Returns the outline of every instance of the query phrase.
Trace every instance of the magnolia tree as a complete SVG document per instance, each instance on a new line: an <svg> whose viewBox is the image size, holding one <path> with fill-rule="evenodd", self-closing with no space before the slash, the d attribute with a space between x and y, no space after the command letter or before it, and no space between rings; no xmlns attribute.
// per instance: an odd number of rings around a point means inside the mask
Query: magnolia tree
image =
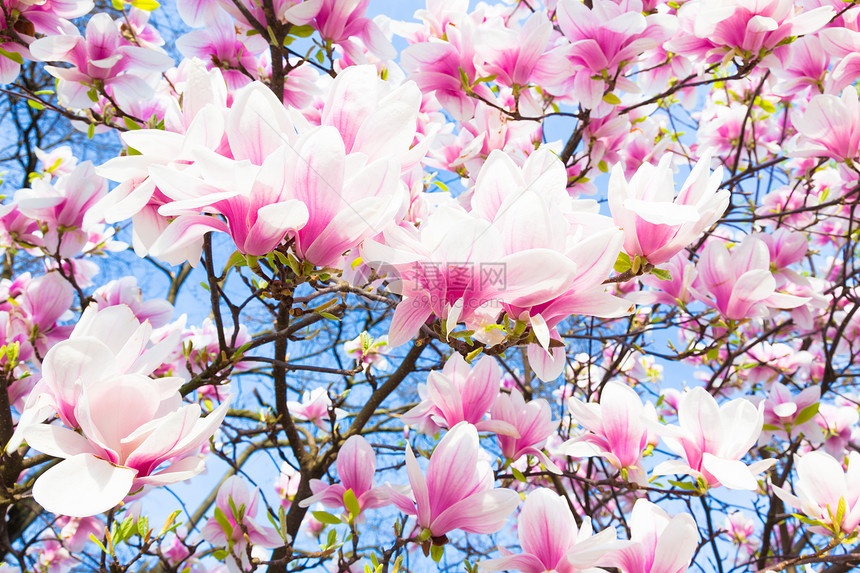
<svg viewBox="0 0 860 573"><path fill-rule="evenodd" d="M849 571L860 563L860 455L858 201L860 190L860 4L841 0L511 0L493 5L462 0L427 0L407 22L368 12L368 0L185 0L161 7L155 1L3 0L0 61L8 171L16 175L0 208L3 263L0 284L0 571L220 572L325 570L375 573L425 570L677 573L684 571Z"/></svg>

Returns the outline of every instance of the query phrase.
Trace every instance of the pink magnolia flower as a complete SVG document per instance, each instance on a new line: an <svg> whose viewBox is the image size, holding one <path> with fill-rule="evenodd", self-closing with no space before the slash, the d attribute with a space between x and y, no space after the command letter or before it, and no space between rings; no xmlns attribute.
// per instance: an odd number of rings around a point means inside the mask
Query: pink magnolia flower
<svg viewBox="0 0 860 573"><path fill-rule="evenodd" d="M696 298L717 309L726 318L737 320L766 315L770 308L794 308L809 301L810 297L801 297L776 292L777 285L770 268L770 259L767 245L755 235L749 235L730 252L722 241L711 240L705 247L697 265L698 275L691 288Z"/></svg>
<svg viewBox="0 0 860 573"><path fill-rule="evenodd" d="M666 263L662 264L661 268L668 271L671 276L668 280L663 280L652 274L643 275L640 279L641 283L656 290L642 291L637 291L628 295L625 299L638 304L654 304L658 303L672 306L680 304L687 305L694 299L690 287L693 283L697 275L695 263L690 261L686 252L679 252Z"/></svg>
<svg viewBox="0 0 860 573"><path fill-rule="evenodd" d="M41 177L50 179L59 176L71 174L77 165L77 159L73 154L71 147L67 146L59 146L47 151L37 148L33 149L42 166Z"/></svg>
<svg viewBox="0 0 860 573"><path fill-rule="evenodd" d="M821 404L815 419L824 434L824 450L832 456L842 458L845 454L847 448L852 439L852 434L860 419L860 414L854 404L843 405Z"/></svg>
<svg viewBox="0 0 860 573"><path fill-rule="evenodd" d="M287 462L283 462L281 466L278 480L275 484L274 488L280 499L281 504L286 510L290 507L298 490L301 480L301 473L295 469Z"/></svg>
<svg viewBox="0 0 860 573"><path fill-rule="evenodd" d="M755 476L774 465L775 459L760 460L747 465L740 460L757 441L763 425L763 403L757 408L748 400L741 398L729 401L720 407L712 395L702 388L698 387L688 391L680 398L678 406L678 418L680 426L660 426L657 430L670 449L685 461L673 460L661 463L654 470L654 475L687 474L702 480L710 487L722 485L731 489L756 490L758 486Z"/></svg>
<svg viewBox="0 0 860 573"><path fill-rule="evenodd" d="M441 105L457 119L464 121L474 117L476 108L476 100L468 96L462 83L461 71L472 86L478 78L475 48L476 25L471 18L464 18L456 25L449 23L444 27L446 40L429 39L429 41L413 44L404 50L401 58L403 67L409 74L410 79L414 80L423 92L428 93L433 92ZM477 95L492 100L494 95L484 83L478 83L473 89Z"/></svg>
<svg viewBox="0 0 860 573"><path fill-rule="evenodd" d="M480 459L477 429L469 423L461 422L452 428L442 439L433 452L425 475L421 470L411 448L406 446L406 464L413 498L409 497L394 490L390 492L392 503L405 513L416 516L420 531L419 538L440 538L450 531L458 529L471 533L488 534L498 532L519 503L519 494L509 489L493 488L493 473L488 463Z"/></svg>
<svg viewBox="0 0 860 573"><path fill-rule="evenodd" d="M587 433L565 442L562 447L562 452L569 456L579 457L600 456L605 458L615 467L620 470L634 470L636 475L640 475L639 461L648 441L648 432L644 417L644 407L638 394L631 387L611 380L602 389L598 403L586 403L574 398L568 399L568 406L575 421L586 429Z"/></svg>
<svg viewBox="0 0 860 573"><path fill-rule="evenodd" d="M657 47L663 40L668 39L668 29L664 28L670 21L659 15L644 16L642 2L638 0L627 0L623 2L614 2L610 0L593 0L590 8L578 0L559 0L557 12L558 24L563 34L571 43L567 51L574 70L567 81L552 89L551 93L562 96L573 94L584 108L593 109L598 107L607 88L607 77L613 77L623 81L615 82L616 87L623 89L633 89L631 84L619 71L648 49Z"/></svg>
<svg viewBox="0 0 860 573"><path fill-rule="evenodd" d="M666 46L672 51L704 59L709 62L720 60L726 52L731 53L736 50L747 57L760 57L791 36L800 36L812 33L823 27L835 13L831 7L820 7L805 11L797 8L792 0L763 0L752 3L737 0L715 3L697 0L685 4L679 11L681 33Z"/></svg>
<svg viewBox="0 0 860 573"><path fill-rule="evenodd" d="M524 87L532 83L547 85L546 81L553 67L567 72L568 63L560 56L556 56L552 63L547 62L555 55L544 54L553 32L552 25L544 12L536 11L526 19L521 28L505 27L500 29L487 26L487 32L478 48L478 57L483 60L482 68L485 76L496 76L495 80L499 85Z"/></svg>
<svg viewBox="0 0 860 573"><path fill-rule="evenodd" d="M474 425L478 430L517 435L516 430L506 422L494 419L489 421L484 419L499 394L501 370L493 358L485 356L472 368L459 353L454 353L441 371L433 371L428 374L426 389L427 398L402 416L402 422L411 425L419 425L428 416L438 426L444 428L452 428L461 421Z"/></svg>
<svg viewBox="0 0 860 573"><path fill-rule="evenodd" d="M29 553L38 553L38 561L39 571L43 571L46 573L69 573L79 562L59 541L52 539L43 539L36 545L29 548Z"/></svg>
<svg viewBox="0 0 860 573"><path fill-rule="evenodd" d="M330 426L330 417L329 410L332 405L331 401L325 388L320 387L303 393L301 402L289 401L288 405L291 415L300 420L311 422L321 429L325 429ZM335 409L335 416L339 417L343 414L343 410Z"/></svg>
<svg viewBox="0 0 860 573"><path fill-rule="evenodd" d="M103 537L105 530L105 523L99 519L94 517L86 517L80 518L64 516L59 516L55 522L55 526L60 528L59 537L65 547L71 552L78 552L82 551L85 545L90 542L90 536L93 535L99 539Z"/></svg>
<svg viewBox="0 0 860 573"><path fill-rule="evenodd" d="M133 276L127 276L108 283L97 289L92 296L100 309L106 308L110 306L125 305L129 307L139 322L149 321L155 329L161 327L169 322L173 314L173 306L165 300L159 299L152 299L144 302L142 292L137 283L137 278Z"/></svg>
<svg viewBox="0 0 860 573"><path fill-rule="evenodd" d="M631 257L638 256L655 265L663 264L696 239L722 215L728 205L730 194L728 190L719 190L722 177L722 168L718 167L712 174L709 169L710 154L705 154L691 171L678 196L674 196L673 172L671 168L672 154L665 154L657 167L648 163L642 164L628 183L625 179L620 166L615 166L610 179L608 196L609 204L615 223L624 230L624 250Z"/></svg>
<svg viewBox="0 0 860 573"><path fill-rule="evenodd" d="M370 0L323 0L321 5L311 25L318 30L322 38L336 44L347 44L351 36L358 36L373 54L383 59L392 59L396 54L395 50L376 23L364 15Z"/></svg>
<svg viewBox="0 0 860 573"><path fill-rule="evenodd" d="M751 556L755 553L760 543L754 536L755 530L755 521L740 511L733 511L727 515L723 528L725 535L730 538L733 544L737 546L742 553Z"/></svg>
<svg viewBox="0 0 860 573"><path fill-rule="evenodd" d="M542 573L548 571L557 571L561 573L575 573L606 561L607 553L625 545L617 540L615 532L611 527L593 535L591 520L587 515L583 519L581 527L577 528L575 520L563 498L551 490L540 488L529 493L518 519L517 530L523 554L513 554L502 549L503 557L479 561L479 568L483 571L517 570L526 573Z"/></svg>
<svg viewBox="0 0 860 573"><path fill-rule="evenodd" d="M344 343L344 351L353 358L368 371L372 365L378 370L386 370L388 367L388 362L385 356L389 353L388 337L384 335L375 339L365 331L353 340Z"/></svg>
<svg viewBox="0 0 860 573"><path fill-rule="evenodd" d="M628 520L631 533L629 545L619 550L612 552L607 560L600 564L614 566L624 573L682 573L686 571L699 545L699 533L695 521L691 515L682 513L670 518L668 513L655 504L645 499L637 499Z"/></svg>
<svg viewBox="0 0 860 573"><path fill-rule="evenodd" d="M376 466L375 454L367 440L358 434L347 439L338 453L336 463L340 484L327 485L320 480L311 480L310 485L313 495L299 503L303 507L307 507L316 502L320 502L327 507L343 508L349 512L344 497L347 491L352 491L357 500L360 511L381 507L388 504L388 487L373 487L373 478Z"/></svg>
<svg viewBox="0 0 860 573"><path fill-rule="evenodd" d="M509 394L500 394L496 399L491 412L492 419L506 422L515 428L520 437L498 433L497 438L501 450L506 459L514 462L527 455L532 455L539 459L549 471L558 471L557 466L541 451L548 439L555 431L558 425L558 421L552 421L552 413L548 402L544 399L535 399L526 403L521 393L517 389L512 389Z"/></svg>
<svg viewBox="0 0 860 573"><path fill-rule="evenodd" d="M764 403L764 430L762 434L762 439L766 439L775 434L785 437L801 432L809 439L820 441L823 437L816 421L821 390L820 386L815 385L805 388L798 395L793 395L789 388L778 382L773 382L767 398Z"/></svg>
<svg viewBox="0 0 860 573"><path fill-rule="evenodd" d="M196 57L206 61L209 67L224 67L221 73L231 91L246 85L252 81L248 74L254 75L257 69L256 55L267 49L266 42L259 36L249 36L237 30L234 19L222 12L209 21L204 29L191 31L176 40L176 46L183 55L189 58Z"/></svg>
<svg viewBox="0 0 860 573"><path fill-rule="evenodd" d="M255 519L258 509L259 492L257 488L250 492L242 478L234 475L224 481L218 491L215 511L223 520L213 517L208 520L201 531L201 537L214 546L230 546L231 556L226 560L228 571L235 573L242 571L248 571L250 566L246 549L248 543L259 547L272 548L283 545L284 541L273 528L258 525ZM240 568L233 557L237 558L242 563ZM236 512L232 511L235 506Z"/></svg>
<svg viewBox="0 0 860 573"><path fill-rule="evenodd" d="M792 155L801 156L820 156L833 158L837 161L847 161L856 160L860 154L860 113L857 90L852 86L844 88L840 97L828 94L814 96L810 101L804 113L793 118L798 134Z"/></svg>
<svg viewBox="0 0 860 573"><path fill-rule="evenodd" d="M188 479L201 472L205 467L197 453L215 432L226 414L229 403L225 403L204 418L200 418L201 408L196 404L184 404L178 391L181 379L153 379L137 374L127 374L83 384L74 408L74 415L81 430L80 434L61 426L41 424L29 425L24 429L24 437L32 448L64 460L40 476L33 486L34 499L50 512L81 518L110 510L127 496L147 486L165 485ZM136 404L134 409L123 408L130 403ZM120 408L124 410L123 417L115 414Z"/></svg>
<svg viewBox="0 0 860 573"><path fill-rule="evenodd" d="M24 273L11 283L5 280L0 281L0 311L7 311L14 330L26 334L26 345L23 349L22 359L35 348L43 355L56 344L68 337L73 327L58 325L70 308L75 297L73 286L57 272L49 272L32 279L30 273Z"/></svg>
<svg viewBox="0 0 860 573"><path fill-rule="evenodd" d="M20 212L39 221L44 225L42 245L49 254L58 254L64 258L70 258L79 254L89 238L87 225L84 224L87 213L107 192L107 181L96 174L92 163L87 161L78 165L70 174L61 176L54 181L44 178L34 179L31 189L20 189L15 196L15 202Z"/></svg>
<svg viewBox="0 0 860 573"><path fill-rule="evenodd" d="M76 414L85 386L102 382L109 382L126 374L132 374L145 377L154 371L178 341L173 336L152 347L147 344L153 327L147 322L139 323L129 307L120 305L98 310L94 304L85 310L67 339L55 345L47 352L42 363L41 378L29 396L15 432L7 447L14 448L21 444L24 431L31 425L40 423L55 413L67 428L80 428L82 422Z"/></svg>
<svg viewBox="0 0 860 573"><path fill-rule="evenodd" d="M37 40L30 45L30 51L35 58L44 61L69 62L73 67L46 66L45 70L58 79L58 93L65 106L72 108L89 109L96 104L88 95L88 91L98 82L121 103L147 97L153 93L153 88L140 76L149 72L162 72L172 64L172 59L163 52L126 44L119 28L107 13L99 13L88 20L85 37L78 34L52 35Z"/></svg>
<svg viewBox="0 0 860 573"><path fill-rule="evenodd" d="M848 457L848 470L844 471L841 463L825 452L813 451L796 459L797 479L794 483L795 496L783 488L772 485L773 492L787 504L796 509L800 510L810 518L821 522L821 526L816 526L811 529L818 533L834 535L852 535L860 525L860 454L852 450Z"/></svg>

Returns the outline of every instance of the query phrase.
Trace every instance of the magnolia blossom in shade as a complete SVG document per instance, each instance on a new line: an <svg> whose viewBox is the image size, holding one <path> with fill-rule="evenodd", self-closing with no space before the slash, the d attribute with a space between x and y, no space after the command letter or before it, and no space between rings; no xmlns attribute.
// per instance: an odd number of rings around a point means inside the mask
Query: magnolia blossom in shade
<svg viewBox="0 0 860 573"><path fill-rule="evenodd" d="M816 420L816 414L818 413L821 387L817 385L809 386L795 396L787 386L777 382L773 382L767 397L764 402L764 423L761 442L775 434L787 438L801 432L808 438L819 442L825 440Z"/></svg>
<svg viewBox="0 0 860 573"><path fill-rule="evenodd" d="M648 431L644 416L644 407L639 396L632 388L618 382L610 381L602 388L599 403L590 402L586 403L574 398L568 399L568 406L575 421L587 430L585 434L564 443L561 450L565 454L576 457L600 456L605 458L615 467L620 470L637 470L642 453L648 442Z"/></svg>
<svg viewBox="0 0 860 573"><path fill-rule="evenodd" d="M514 462L526 455L532 455L539 459L549 471L559 472L557 466L541 451L547 440L555 431L558 425L558 421L552 421L552 412L548 402L544 399L535 399L526 403L521 393L514 388L509 394L500 394L496 399L491 412L493 420L510 424L520 436L506 435L498 432L497 438L502 454L509 460Z"/></svg>
<svg viewBox="0 0 860 573"><path fill-rule="evenodd" d="M428 374L426 389L427 398L403 416L401 421L410 425L420 425L425 418L430 417L435 424L444 428L451 428L460 422L464 421L475 426L478 430L517 435L516 429L506 422L497 420L484 420L484 416L490 409L499 393L501 377L501 371L497 363L490 357L484 357L471 367L460 354L454 353L446 363L442 371L433 371Z"/></svg>
<svg viewBox="0 0 860 573"><path fill-rule="evenodd" d="M388 487L373 487L373 478L376 466L375 455L369 443L361 436L355 435L348 438L338 453L336 463L340 483L332 485L326 484L320 480L314 479L309 482L314 495L300 502L301 507L307 507L316 502L320 502L327 507L339 507L348 510L344 497L347 491L352 491L358 502L360 511L377 508L388 504Z"/></svg>
<svg viewBox="0 0 860 573"><path fill-rule="evenodd" d="M710 173L711 156L707 153L696 163L676 198L674 191L673 172L671 166L672 154L665 154L657 166L647 163L641 165L628 183L624 177L622 167L617 164L613 169L609 184L608 199L613 218L616 224L624 229L624 250L629 255L642 257L652 264L658 265L667 261L695 240L709 227L720 218L728 205L730 194L729 190L719 190L722 177L722 166Z"/></svg>
<svg viewBox="0 0 860 573"><path fill-rule="evenodd" d="M438 538L453 530L458 529L471 533L488 534L499 531L520 501L519 494L509 489L493 488L493 471L487 462L479 458L479 447L477 430L470 424L462 422L455 426L442 438L431 456L426 475L421 470L411 448L406 445L406 466L412 492L411 498L393 489L390 493L392 503L405 514L415 515L422 534Z"/></svg>
<svg viewBox="0 0 860 573"><path fill-rule="evenodd" d="M776 460L772 459L760 460L748 465L740 460L756 442L762 430L764 405L755 406L748 400L740 398L718 405L714 397L702 388L697 387L686 392L678 402L678 418L680 426L658 426L657 431L671 450L685 461L673 460L661 463L654 470L654 475L685 474L702 479L710 488L722 485L730 489L754 490L758 488L756 476L774 465Z"/></svg>
<svg viewBox="0 0 860 573"><path fill-rule="evenodd" d="M59 516L54 524L59 530L59 537L65 547L72 552L78 552L82 550L86 544L90 542L90 536L93 535L99 538L103 536L105 529L105 523L96 517L89 517L79 518L64 516Z"/></svg>
<svg viewBox="0 0 860 573"><path fill-rule="evenodd" d="M327 391L325 388L320 387L312 390L303 392L302 398L302 402L290 401L287 404L291 414L295 417L300 420L311 422L318 427L322 429L330 428L330 417L329 410L332 404ZM334 409L335 419L340 417L345 413L339 409Z"/></svg>
<svg viewBox="0 0 860 573"><path fill-rule="evenodd" d="M816 95L810 101L804 112L792 118L798 133L792 155L829 157L839 161L856 160L860 154L860 104L856 88L852 85L844 89L839 97L828 94Z"/></svg>
<svg viewBox="0 0 860 573"><path fill-rule="evenodd" d="M820 451L814 451L796 458L797 479L794 483L795 496L783 488L775 485L771 486L775 494L791 507L801 510L810 518L821 522L821 526L816 526L811 529L818 533L834 535L849 535L855 532L860 524L860 453L853 451L848 455L848 471L843 470L842 464L827 453Z"/></svg>
<svg viewBox="0 0 860 573"><path fill-rule="evenodd" d="M523 553L517 555L502 549L503 557L479 561L479 568L483 571L517 570L526 573L541 573L555 570L559 573L574 573L606 562L608 552L624 547L625 543L617 541L616 534L612 527L593 535L591 520L588 516L583 517L582 526L578 528L564 498L549 489L539 488L529 494L518 517L517 529Z"/></svg>
<svg viewBox="0 0 860 573"><path fill-rule="evenodd" d="M698 274L690 289L698 299L715 308L725 317L734 320L738 320L766 315L769 309L795 308L809 301L811 297L802 297L776 292L777 283L770 269L770 258L768 246L755 235L747 235L742 242L729 251L724 242L712 240L705 246L697 265Z"/></svg>
<svg viewBox="0 0 860 573"><path fill-rule="evenodd" d="M234 475L225 480L218 491L215 503L217 513L226 520L229 530L226 530L216 517L209 518L201 531L201 537L215 546L227 546L232 544L232 556L226 559L227 569L232 573L249 570L250 565L246 549L248 543L265 548L273 548L283 545L284 541L274 528L261 526L254 520L258 510L259 492L257 488L250 492L244 480ZM233 555L241 561L241 570L233 557ZM232 510L236 507L236 513Z"/></svg>
<svg viewBox="0 0 860 573"><path fill-rule="evenodd" d="M695 521L691 515L684 513L672 517L657 505L645 499L638 499L627 521L631 532L629 545L611 553L601 564L616 567L624 573L682 573L686 571L697 549L699 542L699 532Z"/></svg>
<svg viewBox="0 0 860 573"><path fill-rule="evenodd" d="M24 436L31 448L64 460L40 476L33 486L33 498L49 512L76 517L91 516L111 509L127 496L147 486L165 485L189 479L205 468L197 453L216 431L226 414L229 403L225 403L204 418L200 418L201 408L196 404L184 404L178 390L183 380L163 378L156 380L137 374L126 374L83 385L73 410L81 433L56 425L37 424L25 427Z"/></svg>

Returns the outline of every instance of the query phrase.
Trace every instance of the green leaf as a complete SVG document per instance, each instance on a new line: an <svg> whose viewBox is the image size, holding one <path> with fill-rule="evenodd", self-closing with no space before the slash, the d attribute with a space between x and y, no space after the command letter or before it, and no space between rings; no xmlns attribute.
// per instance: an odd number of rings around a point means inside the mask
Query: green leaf
<svg viewBox="0 0 860 573"><path fill-rule="evenodd" d="M217 522L221 527L225 534L228 540L232 539L233 532L233 528L224 512L220 508L216 507L214 511L214 515Z"/></svg>
<svg viewBox="0 0 860 573"><path fill-rule="evenodd" d="M337 533L336 529L331 529L327 537L326 544L325 548L327 549L332 547L336 544L337 538Z"/></svg>
<svg viewBox="0 0 860 573"><path fill-rule="evenodd" d="M316 59L317 59L319 63L324 63L325 59L325 55L322 50L318 50L316 54Z"/></svg>
<svg viewBox="0 0 860 573"><path fill-rule="evenodd" d="M491 82L495 80L498 76L498 74L494 74L489 76L476 79L474 83L476 85L480 83L489 82Z"/></svg>
<svg viewBox="0 0 860 573"><path fill-rule="evenodd" d="M220 561L224 560L230 555L228 551L221 549L217 550L212 553L212 557Z"/></svg>
<svg viewBox="0 0 860 573"><path fill-rule="evenodd" d="M116 10L121 11L123 10L124 6L124 2L121 0L111 0L112 7Z"/></svg>
<svg viewBox="0 0 860 573"><path fill-rule="evenodd" d="M672 280L671 271L664 269L655 268L650 272L660 280L666 281L668 280Z"/></svg>
<svg viewBox="0 0 860 573"><path fill-rule="evenodd" d="M440 545L433 545L430 550L430 556L436 563L440 562L444 552L444 546Z"/></svg>
<svg viewBox="0 0 860 573"><path fill-rule="evenodd" d="M775 106L770 102L763 99L758 102L761 109L770 114L777 112Z"/></svg>
<svg viewBox="0 0 860 573"><path fill-rule="evenodd" d="M42 110L44 109L44 105L37 101L28 99L27 104L31 107L37 110Z"/></svg>
<svg viewBox="0 0 860 573"><path fill-rule="evenodd" d="M711 361L717 360L719 356L719 348L714 347L708 350L706 354L706 358Z"/></svg>
<svg viewBox="0 0 860 573"><path fill-rule="evenodd" d="M600 160L598 163L598 168L601 172L605 173L609 173L609 169L607 164L604 160Z"/></svg>
<svg viewBox="0 0 860 573"><path fill-rule="evenodd" d="M168 531L169 531L174 524L176 518L181 512L181 510L176 510L170 514L167 519L160 533L159 532L159 537L164 535Z"/></svg>
<svg viewBox="0 0 860 573"><path fill-rule="evenodd" d="M95 126L94 124L90 124L88 128L87 135L88 138L91 139L94 137L95 131Z"/></svg>
<svg viewBox="0 0 860 573"><path fill-rule="evenodd" d="M16 52L10 51L0 48L0 55L1 55L15 62L20 65L24 64L23 63L23 59L22 55Z"/></svg>
<svg viewBox="0 0 860 573"><path fill-rule="evenodd" d="M130 516L123 520L118 529L118 533L114 540L114 544L118 544L127 539L133 534L134 522L135 521L133 516Z"/></svg>
<svg viewBox="0 0 860 573"><path fill-rule="evenodd" d="M338 317L330 313L324 312L317 313L321 316L330 320L340 321L341 319Z"/></svg>
<svg viewBox="0 0 860 573"><path fill-rule="evenodd" d="M684 482L672 480L668 480L669 483L677 488L688 491L692 491L697 489L696 485L688 482Z"/></svg>
<svg viewBox="0 0 860 573"><path fill-rule="evenodd" d="M295 26L295 25L290 28L290 35L294 35L303 38L311 36L314 32L314 28L309 25Z"/></svg>
<svg viewBox="0 0 860 573"><path fill-rule="evenodd" d="M123 119L125 126L130 130L139 130L142 128L141 127L138 123L126 116Z"/></svg>
<svg viewBox="0 0 860 573"><path fill-rule="evenodd" d="M632 268L632 263L630 257L625 252L620 252L614 266L614 270L619 273L624 273Z"/></svg>
<svg viewBox="0 0 860 573"><path fill-rule="evenodd" d="M820 403L817 402L804 408L797 416L794 422L795 425L799 425L804 423L810 420L818 413L819 409Z"/></svg>
<svg viewBox="0 0 860 573"><path fill-rule="evenodd" d="M157 9L161 5L155 0L132 0L131 3L134 7L144 11L151 12Z"/></svg>
<svg viewBox="0 0 860 573"><path fill-rule="evenodd" d="M334 525L343 524L342 520L335 516L323 511L313 511L312 514L316 519L322 523L327 524Z"/></svg>
<svg viewBox="0 0 860 573"><path fill-rule="evenodd" d="M525 483L526 483L526 479L524 475L521 471L516 468L511 468L512 473L515 479L520 482Z"/></svg>
<svg viewBox="0 0 860 573"><path fill-rule="evenodd" d="M232 267L239 267L246 266L247 262L245 257L242 253L237 250L230 257L225 265L224 269L222 274L226 274Z"/></svg>
<svg viewBox="0 0 860 573"><path fill-rule="evenodd" d="M603 101L612 105L617 105L621 103L621 101L616 94L609 92L611 93L607 93L602 97Z"/></svg>
<svg viewBox="0 0 860 573"><path fill-rule="evenodd" d="M103 544L100 539L96 538L94 534L91 533L89 538L92 541L105 553L107 553L107 550Z"/></svg>
<svg viewBox="0 0 860 573"><path fill-rule="evenodd" d="M146 536L148 529L148 520L145 516L138 519L137 526L137 531L138 535L142 538Z"/></svg>
<svg viewBox="0 0 860 573"><path fill-rule="evenodd" d="M344 504L350 515L350 519L353 519L359 515L361 511L359 503L352 489L350 488L345 492L343 496Z"/></svg>

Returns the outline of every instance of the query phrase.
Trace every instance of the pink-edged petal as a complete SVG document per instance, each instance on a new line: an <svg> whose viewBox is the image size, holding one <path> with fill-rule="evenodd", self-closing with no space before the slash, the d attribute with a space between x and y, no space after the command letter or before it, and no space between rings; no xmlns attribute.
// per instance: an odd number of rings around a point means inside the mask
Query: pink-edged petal
<svg viewBox="0 0 860 573"><path fill-rule="evenodd" d="M406 467L417 511L418 524L426 527L430 525L431 513L429 492L426 479L418 464L413 452L407 444L406 451ZM403 511L407 511L398 496L392 496L392 501Z"/></svg>
<svg viewBox="0 0 860 573"><path fill-rule="evenodd" d="M344 487L352 490L356 496L360 496L371 488L376 465L374 452L370 445L365 438L357 435L349 437L338 454L337 463L338 475Z"/></svg>
<svg viewBox="0 0 860 573"><path fill-rule="evenodd" d="M520 501L520 497L517 492L507 489L493 489L476 493L452 505L433 520L430 529L435 536L440 536L455 529L460 529L470 533L489 534L499 531L516 508Z"/></svg>
<svg viewBox="0 0 860 573"><path fill-rule="evenodd" d="M431 315L433 313L428 296L419 298L407 298L401 301L397 306L391 321L389 333L389 346L393 348L397 347L407 342L418 333L421 327Z"/></svg>
<svg viewBox="0 0 860 573"><path fill-rule="evenodd" d="M481 560L479 563L480 570L487 571L520 571L524 573L542 573L548 569L534 555L528 554L521 554L519 555L513 555L487 560Z"/></svg>

